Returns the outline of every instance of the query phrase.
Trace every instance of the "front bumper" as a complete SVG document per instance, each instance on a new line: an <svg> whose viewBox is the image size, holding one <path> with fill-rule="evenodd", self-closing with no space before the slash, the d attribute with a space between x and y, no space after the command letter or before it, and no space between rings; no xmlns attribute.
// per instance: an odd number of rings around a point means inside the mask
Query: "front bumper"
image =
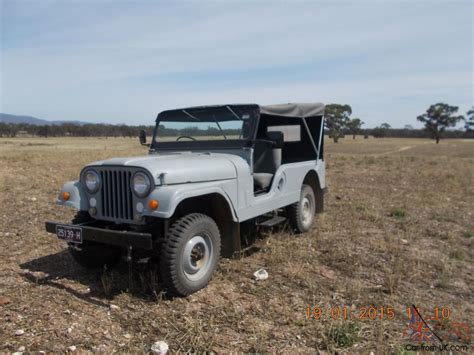
<svg viewBox="0 0 474 355"><path fill-rule="evenodd" d="M46 221L45 224L46 231L53 234L56 234L56 226L59 225L75 227L80 227L82 230L82 236L83 240L92 241L112 245L137 248L149 250L153 249L153 239L151 233L145 233L128 231L124 230L124 231L100 228L84 225L79 225L58 223L50 221Z"/></svg>

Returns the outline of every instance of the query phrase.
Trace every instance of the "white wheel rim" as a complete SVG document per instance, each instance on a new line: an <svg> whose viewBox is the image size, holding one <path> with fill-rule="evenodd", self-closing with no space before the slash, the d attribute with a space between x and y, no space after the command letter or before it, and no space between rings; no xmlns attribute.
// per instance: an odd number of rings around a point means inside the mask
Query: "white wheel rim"
<svg viewBox="0 0 474 355"><path fill-rule="evenodd" d="M200 279L205 275L206 275L212 264L212 242L209 236L205 235L195 235L185 244L183 259L183 267L184 273L189 280L196 281Z"/></svg>
<svg viewBox="0 0 474 355"><path fill-rule="evenodd" d="M302 198L301 203L301 211L302 223L305 227L309 227L311 224L313 220L314 214L314 204L313 200L310 195L306 195Z"/></svg>

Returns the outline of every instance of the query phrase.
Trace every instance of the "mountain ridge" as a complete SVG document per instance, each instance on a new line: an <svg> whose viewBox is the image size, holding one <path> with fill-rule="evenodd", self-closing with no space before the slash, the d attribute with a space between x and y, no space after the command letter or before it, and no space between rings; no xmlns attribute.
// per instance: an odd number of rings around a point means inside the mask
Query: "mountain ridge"
<svg viewBox="0 0 474 355"><path fill-rule="evenodd" d="M37 125L57 125L66 124L66 123L79 125L90 124L89 122L77 121L71 121L63 120L55 121L38 118L33 116L8 114L4 113L0 113L0 123L26 124Z"/></svg>

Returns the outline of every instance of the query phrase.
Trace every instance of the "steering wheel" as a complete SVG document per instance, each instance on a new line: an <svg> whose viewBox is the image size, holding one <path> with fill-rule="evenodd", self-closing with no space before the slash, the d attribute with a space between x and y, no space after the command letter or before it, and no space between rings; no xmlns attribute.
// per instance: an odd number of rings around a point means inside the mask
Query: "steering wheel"
<svg viewBox="0 0 474 355"><path fill-rule="evenodd" d="M178 141L183 138L192 139L190 140L196 141L196 139L192 137L187 135L182 135L184 136L180 136L175 140Z"/></svg>

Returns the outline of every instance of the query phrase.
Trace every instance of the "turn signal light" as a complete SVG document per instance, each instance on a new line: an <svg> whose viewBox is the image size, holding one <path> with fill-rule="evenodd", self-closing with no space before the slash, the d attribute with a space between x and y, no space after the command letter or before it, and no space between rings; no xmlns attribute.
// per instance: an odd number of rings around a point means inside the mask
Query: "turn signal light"
<svg viewBox="0 0 474 355"><path fill-rule="evenodd" d="M65 201L69 200L70 196L70 193L65 191L65 192L62 193L62 196Z"/></svg>
<svg viewBox="0 0 474 355"><path fill-rule="evenodd" d="M159 204L160 203L156 200L153 199L148 202L148 204L149 208L153 210L157 209Z"/></svg>

